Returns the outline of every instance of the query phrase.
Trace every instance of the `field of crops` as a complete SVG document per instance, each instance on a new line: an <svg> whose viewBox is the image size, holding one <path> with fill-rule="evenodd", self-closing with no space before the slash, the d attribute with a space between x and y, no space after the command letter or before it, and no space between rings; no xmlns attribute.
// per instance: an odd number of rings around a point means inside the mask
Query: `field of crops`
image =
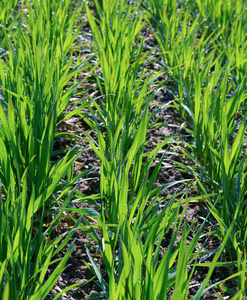
<svg viewBox="0 0 247 300"><path fill-rule="evenodd" d="M81 299L176 300L223 299L247 300L247 137L246 126L247 104L247 4L245 0L58 0L1 0L0 5L0 275L0 300Z"/></svg>

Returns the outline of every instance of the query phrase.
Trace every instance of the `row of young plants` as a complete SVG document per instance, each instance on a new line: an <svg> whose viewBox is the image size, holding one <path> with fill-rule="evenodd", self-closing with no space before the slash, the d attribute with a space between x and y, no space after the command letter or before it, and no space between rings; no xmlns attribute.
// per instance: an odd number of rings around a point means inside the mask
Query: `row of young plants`
<svg viewBox="0 0 247 300"><path fill-rule="evenodd" d="M134 2L122 1L95 1L96 17L94 18L87 6L87 13L95 42L95 50L102 72L101 78L97 77L98 84L105 101L100 106L94 101L98 114L104 119L104 136L97 125L97 131L99 139L98 149L92 144L101 162L101 195L106 217L102 225L103 238L105 243L100 250L108 273L109 283L104 282L102 275L94 264L95 272L102 286L104 297L124 299L166 299L168 291L174 286L172 299L187 299L194 268L199 265L209 267L208 275L193 299L199 299L206 290L211 275L216 266L228 266L231 276L224 281L235 278L236 289L232 290L217 283L213 285L232 295L232 299L244 299L246 295L246 155L244 144L246 127L245 123L246 85L246 41L243 37L246 33L246 4L242 1L219 2L217 11L212 1L158 1L151 0ZM161 148L169 142L169 137L151 152L143 151L145 144L145 134L148 128L151 115L147 116L147 103L152 100L155 92L149 87L160 73L147 77L144 70L147 57L143 52L140 32L144 23L143 18L152 27L158 46L156 63L160 64L162 71L174 82L173 93L176 100L173 105L181 114L184 127L194 140L192 144L180 143L182 154L193 162L193 166L178 164L181 170L193 174L199 195L197 199L203 199L210 214L218 223L213 234L220 240L220 246L211 263L197 263L196 258L204 253L196 248L203 226L196 234L187 249L185 242L191 228L185 226L182 239L175 248L173 238L161 261L157 264L157 255L162 238L171 224L176 224L173 230L174 238L180 228L184 213L180 217L180 222L171 214L171 223L161 223L168 221L170 212L176 215L179 204L173 200L179 196L171 197L164 209L158 209L160 190L153 190L153 185L160 170L160 163L149 177L151 163ZM217 264L219 257L224 249L223 263ZM179 203L188 203L194 199L186 198ZM158 224L162 224L164 232L160 235ZM188 274L188 265L192 270ZM105 230L106 225L111 232ZM150 285L149 278L153 279ZM151 257L156 259L151 262Z"/></svg>
<svg viewBox="0 0 247 300"><path fill-rule="evenodd" d="M167 299L168 295L172 299L187 299L190 291L190 281L197 266L209 267L207 277L192 299L199 299L207 290L216 286L231 295L232 299L246 299L246 152L244 148L245 134L246 72L246 4L242 1L229 1L228 6L219 1L217 12L212 1L179 1L151 0L145 1L109 0L82 2L45 0L47 1L10 1L2 5L0 36L1 49L0 74L1 97L0 116L1 143L0 170L1 189L0 232L0 299L45 299L63 270L73 250L72 236L76 228L81 228L93 239L105 265L105 270L99 270L88 248L86 248L91 264L87 266L95 274L102 289L97 297L107 299ZM161 199L160 191L179 182L174 182L159 188L154 188L158 173L162 171L162 162L166 154L165 148L174 146L173 137L168 137L154 149L148 152L146 135L150 127L150 120L166 106L158 107L150 114L148 108L160 86L166 85L158 80L161 73L173 80L174 109L180 110L183 126L193 138L193 144L179 143L182 154L192 162L193 166L178 164L178 168L194 175L194 186L199 196L189 199L186 191ZM86 201L83 194L76 191L76 181L85 176L86 172L74 176L72 166L83 150L77 147L67 151L62 159L55 161L53 147L57 125L86 107L94 118L86 122L97 132L97 141L87 135L91 146L100 160L100 180L99 211L74 209L72 205L73 200ZM93 66L83 57L74 58L71 53L77 46L82 15L86 13L94 37L93 50L98 63ZM80 91L76 76L90 68L89 77L99 66L101 73L95 72L94 77L101 95L97 100L88 96L75 111L67 113L66 109L72 97L77 94L87 94L86 90ZM214 251L213 261L201 263L206 255L198 243L206 222L213 217L219 223L212 234L220 240L220 247ZM210 213L191 239L194 224L188 225L186 221L186 211L189 201L202 200ZM65 210L82 214L82 218L76 220L74 229L61 236L51 238L57 222ZM208 284L215 266L227 266L232 274L225 281L232 279L236 281L236 289L232 290L220 283ZM159 47L155 53L144 53L141 31L144 26L151 26ZM144 65L149 58L160 64L161 71L154 73L149 72ZM160 258L161 242L172 227L173 233L164 255ZM54 257L69 242L71 246L59 264ZM100 236L92 224L84 217L88 212L95 220L100 230ZM58 263L56 269L49 278L44 277L51 263ZM45 220L52 217L50 224L44 231ZM151 165L158 158L159 162L153 171ZM177 237L182 231L182 239L177 242ZM61 293L53 299L58 299Z"/></svg>
<svg viewBox="0 0 247 300"><path fill-rule="evenodd" d="M213 1L187 1L185 11L182 5L179 9L175 2L166 3L165 9L158 9L163 6L153 1L148 1L144 6L149 15L148 20L153 27L163 61L175 82L178 91L176 108L180 110L186 121L186 129L193 138L194 144L186 144L188 150L184 149L181 151L194 162L194 167L179 165L193 174L200 190L204 195L212 192L213 196L207 197L207 206L219 224L214 233L221 243L228 232L229 238L226 244L225 257L236 265L229 268L232 274L239 272L236 282L236 293L230 290L228 292L233 295L235 299L243 299L246 295L247 284L245 271L246 267L246 187L246 118L246 57L246 34L247 30L246 21L246 13L247 7L245 1L235 1L219 2L216 10Z"/></svg>
<svg viewBox="0 0 247 300"><path fill-rule="evenodd" d="M71 98L77 91L76 76L89 66L87 60L80 57L76 60L71 55L76 39L80 32L81 27L79 18L83 5L77 6L69 0L61 1L5 1L0 3L1 18L0 39L1 56L0 63L0 84L1 88L0 123L0 182L1 188L0 207L0 298L5 300L10 299L45 299L56 282L73 250L73 242L61 261L55 259L55 255L66 246L73 234L73 230L67 234L65 239L61 236L51 239L52 233L74 193L73 184L78 178L83 177L83 173L74 178L72 171L75 159L80 155L82 149L75 148L65 153L63 158L58 161L51 160L56 154L53 150L54 139L56 135L56 126L67 118L65 110ZM53 263L57 263L57 267L48 279L45 277L48 269ZM67 173L67 180L62 179ZM48 219L50 224L45 228ZM82 103L80 109L86 106Z"/></svg>

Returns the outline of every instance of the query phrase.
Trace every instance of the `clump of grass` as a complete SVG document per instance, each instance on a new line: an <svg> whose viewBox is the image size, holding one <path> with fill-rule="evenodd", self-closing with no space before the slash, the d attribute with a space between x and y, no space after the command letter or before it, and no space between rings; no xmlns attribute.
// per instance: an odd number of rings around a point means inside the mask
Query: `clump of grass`
<svg viewBox="0 0 247 300"><path fill-rule="evenodd" d="M178 163L181 167L194 174L198 186L205 195L212 193L208 198L209 208L219 224L219 232L215 233L221 241L225 240L226 248L226 255L230 261L238 261L237 268L241 275L236 276L238 289L234 297L244 297L245 293L244 289L246 268L244 263L246 226L245 220L239 212L246 214L245 196L246 192L245 176L246 172L246 154L244 148L245 132L246 128L245 121L246 81L243 71L246 61L245 50L242 46L245 42L241 35L246 31L246 26L243 22L246 17L244 13L246 5L243 1L230 1L224 4L221 0L217 5L218 9L215 9L215 3L211 1L197 1L195 6L189 1L174 1L170 8L158 6L155 1L147 1L144 6L149 22L152 26L159 45L160 53L168 71L175 82L176 90L174 96L177 101L176 107L181 113L187 125L186 129L193 138L193 144L186 143L187 150L182 148L184 155L196 165L192 168ZM232 296L235 292L227 290ZM224 239L228 233L228 240ZM235 272L233 267L230 271Z"/></svg>
<svg viewBox="0 0 247 300"><path fill-rule="evenodd" d="M54 258L58 252L64 248L73 234L73 229L62 242L63 235L59 236L54 240L49 239L56 223L71 199L73 193L68 194L74 183L83 173L76 177L69 176L70 181L62 182L63 176L73 168L74 161L81 152L74 149L66 154L64 158L54 164L51 163L51 159L58 116L62 113L68 104L70 97L75 93L76 85L70 82L72 78L82 70L80 58L75 62L69 54L73 43L78 33L73 34L74 26L80 28L76 23L76 11L71 15L66 15L72 2L68 1L43 1L27 1L26 6L29 12L29 16L23 16L23 4L19 13L23 18L17 27L15 35L9 35L4 28L5 44L9 51L0 62L0 85L1 89L0 118L0 145L1 149L0 166L0 184L1 188L0 211L0 221L1 225L0 236L0 299L45 299L65 267L66 262L73 250L73 243L69 248L64 257L49 278L45 280L46 273L51 264L60 262ZM50 209L64 200L66 204L54 218L51 226L44 232L44 216L51 215L51 211L46 211L47 206Z"/></svg>
<svg viewBox="0 0 247 300"><path fill-rule="evenodd" d="M17 20L18 16L16 13L17 8L18 4L18 0L14 0L16 1L1 1L0 6L0 12L1 10L0 17L0 57L5 54L5 52L7 49L7 40L6 36L11 34L12 35L13 35L17 26L18 22Z"/></svg>
<svg viewBox="0 0 247 300"><path fill-rule="evenodd" d="M96 76L97 83L104 100L101 107L95 103L96 107L103 119L106 127L112 129L113 133L117 130L119 121L123 116L126 128L132 124L137 124L139 121L138 117L145 106L145 99L146 87L144 83L144 71L143 65L147 56L142 54L142 42L139 33L143 26L143 19L139 8L140 2L136 0L136 5L128 5L128 1L125 0L119 1L102 1L101 7L96 0L95 3L99 19L95 19L87 7L87 13L90 25L94 36L95 44L95 51L102 73L100 77ZM146 84L150 85L152 80L151 77L147 80Z"/></svg>

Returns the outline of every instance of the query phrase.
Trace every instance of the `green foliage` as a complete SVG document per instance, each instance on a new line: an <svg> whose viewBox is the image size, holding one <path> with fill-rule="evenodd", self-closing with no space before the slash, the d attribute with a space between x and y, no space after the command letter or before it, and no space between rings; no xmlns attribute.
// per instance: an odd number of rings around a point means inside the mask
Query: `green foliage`
<svg viewBox="0 0 247 300"><path fill-rule="evenodd" d="M50 238L51 233L54 229L56 222L70 200L72 195L68 196L63 207L48 229L43 234L43 224L45 209L45 201L43 201L43 207L39 219L39 224L36 223L37 214L35 214L35 187L33 184L31 196L28 196L27 187L27 181L24 176L21 193L17 199L14 193L11 198L0 199L0 247L1 251L0 256L0 294L2 299L7 299L8 294L10 299L26 299L30 296L30 299L45 299L51 289L57 280L58 276L65 268L66 262L74 249L72 244L63 259L54 259L55 254L66 246L67 242L73 236L73 229L68 235L66 239L62 241L63 236L58 236L53 242ZM49 266L55 263L59 263L49 278L45 278L46 273Z"/></svg>
<svg viewBox="0 0 247 300"><path fill-rule="evenodd" d="M1 189L0 204L0 299L45 299L56 282L73 250L73 242L68 250L64 258L60 260L55 259L55 255L64 248L73 235L73 229L65 239L63 234L52 241L51 234L55 229L56 223L70 201L73 193L68 193L76 180L81 177L83 173L76 177L69 176L67 183L63 178L72 168L75 160L81 152L74 149L68 152L60 161L52 163L53 147L57 122L59 117L67 106L70 99L76 92L76 83L71 81L84 68L81 64L80 57L75 62L69 52L78 33L73 34L75 25L79 31L80 26L76 24L76 12L71 12L71 1L42 1L27 2L18 7L19 15L22 19L17 25L15 34L10 35L6 28L2 28L4 37L4 44L8 49L8 55L4 55L0 62L0 146L1 150L0 159L0 185ZM64 202L58 214L53 213L54 219L44 233L44 217L52 214L51 209L55 204ZM50 265L57 262L57 267L48 279L45 276ZM28 8L29 15L22 14ZM17 3L9 1L16 8Z"/></svg>
<svg viewBox="0 0 247 300"><path fill-rule="evenodd" d="M166 0L161 6L157 1L144 1L144 7L149 24L153 27L155 36L158 42L160 54L167 69L169 75L175 82L175 89L174 96L176 100L175 107L181 112L186 124L185 129L193 138L193 143L183 143L182 153L191 161L193 166L186 166L178 163L179 166L194 175L197 185L203 194L212 193L213 195L207 198L208 207L212 210L212 214L219 224L219 230L214 233L222 243L226 243L226 251L225 255L233 261L238 261L237 270L241 275L236 275L238 290L233 298L244 298L246 283L245 275L246 235L246 151L244 147L246 126L245 122L246 116L246 50L244 37L247 31L246 22L246 5L245 1L200 1L174 1L168 8ZM236 268L231 268L232 274L236 272ZM234 291L228 292L234 296Z"/></svg>
<svg viewBox="0 0 247 300"><path fill-rule="evenodd" d="M127 127L128 125L135 124L139 121L138 117L145 105L145 99L146 87L143 81L145 71L142 67L148 55L143 55L142 41L139 34L143 26L142 23L143 19L140 13L139 4L135 5L128 5L128 1L124 0L120 1L103 0L101 7L96 0L95 3L99 19L95 19L89 10L88 6L86 5L89 22L94 36L95 44L95 51L102 73L100 77L96 76L97 83L102 95L105 99L102 108L95 103L98 110L102 116L106 127L110 127L114 133L118 127L119 121L124 115L124 121ZM145 83L150 85L152 81L150 77Z"/></svg>
<svg viewBox="0 0 247 300"><path fill-rule="evenodd" d="M207 277L191 299L197 300L210 289L217 288L233 299L246 299L247 215L246 197L247 191L246 123L247 5L245 0L214 1L210 0L142 0L137 1L117 0L82 1L64 0L25 1L5 0L0 2L0 254L0 299L45 299L55 284L73 250L72 233L79 227L94 240L94 246L102 258L105 268L100 270L86 246L86 251L91 263L86 265L98 280L103 291L93 297L108 299L168 299L188 299L191 279L197 267L208 267ZM92 170L74 176L74 162L83 151L76 148L65 150L63 158L52 161L54 141L58 134L55 127L74 115L83 116L86 122L97 134L96 140L86 133L90 145L100 160L100 194L86 197L73 185ZM170 104L181 113L182 126L192 138L192 143L179 143L180 152L189 162L188 166L177 162L179 170L192 174L194 180L172 182L159 187L154 186L159 173L164 172L163 165L167 152L174 148L173 135L149 150L147 136L152 118ZM83 14L87 15L93 36L92 48L94 53L87 58L72 55L73 50L79 52L83 46L77 43L81 35ZM209 212L201 227L197 229L194 222L187 224L186 214L189 203L196 200L204 202ZM69 231L52 239L58 221L65 210L82 215L79 219L72 218L76 226ZM219 248L207 253L199 242L206 229L204 225L211 220L217 221L211 234L221 242ZM165 198L160 197L160 191L180 183L195 187L198 196L189 199L185 190ZM149 112L150 103L161 86L174 94L174 100ZM152 29L158 47L147 51L142 34L146 26ZM89 79L98 87L100 96L95 98L84 90L77 91L81 81ZM209 283L215 267L228 267L231 275L219 282ZM72 98L79 93L83 93L76 109L69 112L65 111ZM95 207L75 209L70 204L84 200ZM62 259L56 259L57 254L70 241L71 245ZM160 67L159 71L149 72L146 61L151 61ZM222 284L233 279L237 285L234 290ZM47 278L47 270L53 264L57 264L55 269ZM75 284L56 295L54 299L58 299L66 291L79 284ZM46 216L53 216L49 226L44 226ZM204 261L213 254L212 262ZM96 61L89 60L95 55Z"/></svg>

